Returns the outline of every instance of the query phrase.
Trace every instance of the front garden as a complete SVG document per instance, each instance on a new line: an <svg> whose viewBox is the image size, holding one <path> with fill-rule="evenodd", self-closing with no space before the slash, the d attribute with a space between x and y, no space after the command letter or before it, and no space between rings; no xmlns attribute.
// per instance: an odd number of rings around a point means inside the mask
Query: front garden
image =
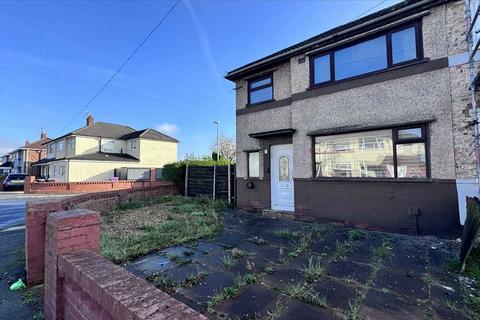
<svg viewBox="0 0 480 320"><path fill-rule="evenodd" d="M166 196L123 205L102 217L102 254L155 284L159 288L213 319L474 319L479 319L480 310L479 283L479 253L477 248L470 258L465 275L456 274L459 242L440 240L431 237L415 237L345 228L331 223L309 223L245 213L230 209L222 202L215 203L207 199L192 199L176 196Z"/></svg>

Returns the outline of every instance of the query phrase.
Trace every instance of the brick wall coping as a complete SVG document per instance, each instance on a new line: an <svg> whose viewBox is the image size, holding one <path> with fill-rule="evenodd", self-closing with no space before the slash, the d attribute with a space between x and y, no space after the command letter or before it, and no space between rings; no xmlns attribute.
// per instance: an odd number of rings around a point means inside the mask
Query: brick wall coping
<svg viewBox="0 0 480 320"><path fill-rule="evenodd" d="M207 320L205 316L201 314L156 288L145 280L132 274L91 251L78 251L73 253L60 256L58 262L60 276L68 278L79 285L81 289L85 292L108 312L113 319L192 319Z"/></svg>

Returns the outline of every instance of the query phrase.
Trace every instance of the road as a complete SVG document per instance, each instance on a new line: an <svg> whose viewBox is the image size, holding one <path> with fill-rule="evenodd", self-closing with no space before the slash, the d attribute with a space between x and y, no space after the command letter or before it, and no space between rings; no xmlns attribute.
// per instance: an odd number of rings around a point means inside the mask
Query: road
<svg viewBox="0 0 480 320"><path fill-rule="evenodd" d="M70 196L72 195L37 195L25 194L22 192L0 192L0 231L16 226L20 226L24 225L24 214L27 201L31 201L40 202L49 201L62 198L63 197Z"/></svg>

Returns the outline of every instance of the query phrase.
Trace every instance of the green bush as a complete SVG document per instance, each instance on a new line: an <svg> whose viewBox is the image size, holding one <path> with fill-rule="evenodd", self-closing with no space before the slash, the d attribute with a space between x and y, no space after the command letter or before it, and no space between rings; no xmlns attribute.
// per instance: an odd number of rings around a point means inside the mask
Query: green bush
<svg viewBox="0 0 480 320"><path fill-rule="evenodd" d="M234 164L226 159L221 158L218 162L209 157L200 158L178 161L164 165L162 173L164 179L174 182L178 188L181 193L183 194L185 186L185 170L187 162L191 166L202 166L225 165Z"/></svg>

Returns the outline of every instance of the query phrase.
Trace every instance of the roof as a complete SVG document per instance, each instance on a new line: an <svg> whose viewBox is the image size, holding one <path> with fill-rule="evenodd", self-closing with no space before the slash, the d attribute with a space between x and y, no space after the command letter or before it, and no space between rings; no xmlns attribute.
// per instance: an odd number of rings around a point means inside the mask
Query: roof
<svg viewBox="0 0 480 320"><path fill-rule="evenodd" d="M306 40L293 45L245 65L228 72L225 78L233 81L249 74L256 70L265 69L287 60L292 56L307 52L318 47L333 43L377 26L384 25L387 19L398 19L401 15L406 16L450 1L452 0L406 0L399 3L350 22L331 29L317 35Z"/></svg>
<svg viewBox="0 0 480 320"><path fill-rule="evenodd" d="M99 161L103 161L126 162L137 162L140 160L128 154L123 153L123 154L116 153L94 152L96 153L83 154L66 158L45 158L34 163L32 163L33 166L44 165L53 162L65 160L78 160Z"/></svg>
<svg viewBox="0 0 480 320"><path fill-rule="evenodd" d="M47 137L42 139L41 139L25 145L21 146L14 150L9 153L10 154L14 153L20 150L27 149L45 149L45 147L44 145L53 140Z"/></svg>
<svg viewBox="0 0 480 320"><path fill-rule="evenodd" d="M5 162L1 164L0 163L0 167L9 167L9 168L13 167L13 162L8 161L6 162Z"/></svg>
<svg viewBox="0 0 480 320"><path fill-rule="evenodd" d="M124 154L114 153L97 152L93 153L85 154L74 156L69 158L69 160L81 160L102 161L117 161L126 162L124 161L132 162L139 161L139 159L132 156L128 154L122 153Z"/></svg>
<svg viewBox="0 0 480 320"><path fill-rule="evenodd" d="M73 135L89 136L106 138L119 139L123 136L130 133L135 132L135 130L128 126L109 123L103 122L96 122L90 125L80 128L57 138L51 141L54 141Z"/></svg>
<svg viewBox="0 0 480 320"><path fill-rule="evenodd" d="M137 131L125 135L120 139L127 140L138 138L142 138L146 139L163 141L172 142L179 142L178 140L157 131L153 129L149 128Z"/></svg>
<svg viewBox="0 0 480 320"><path fill-rule="evenodd" d="M174 142L179 142L179 141L171 137L149 128L137 131L129 126L103 122L96 122L92 124L73 131L57 138L51 141L55 141L73 135L97 137L116 139L126 140L138 138L143 138L147 139Z"/></svg>

